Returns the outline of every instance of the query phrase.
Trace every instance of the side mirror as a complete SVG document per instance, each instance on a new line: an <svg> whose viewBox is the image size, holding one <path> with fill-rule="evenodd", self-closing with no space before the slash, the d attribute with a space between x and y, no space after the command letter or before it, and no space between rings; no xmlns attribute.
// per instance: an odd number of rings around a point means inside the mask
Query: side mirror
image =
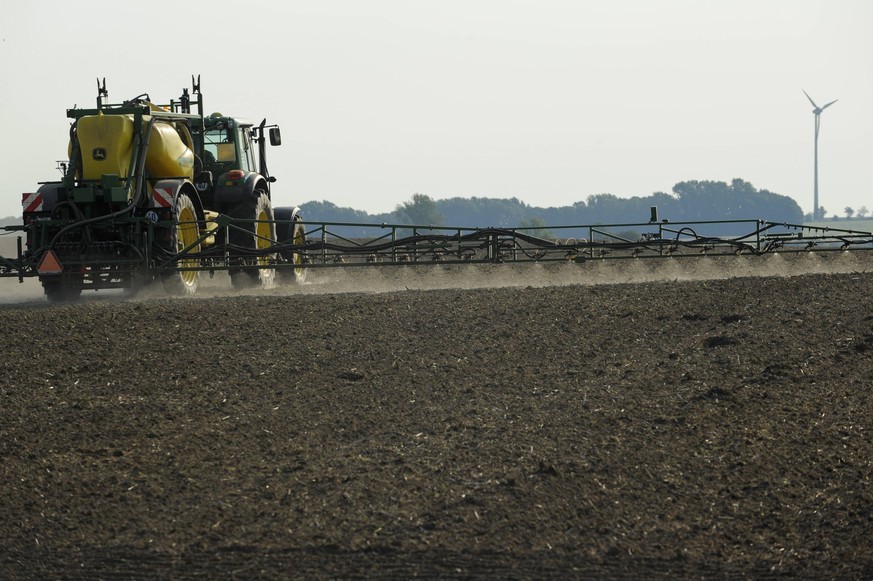
<svg viewBox="0 0 873 581"><path fill-rule="evenodd" d="M279 127L272 127L269 131L270 142L272 146L276 146L281 145L281 135Z"/></svg>

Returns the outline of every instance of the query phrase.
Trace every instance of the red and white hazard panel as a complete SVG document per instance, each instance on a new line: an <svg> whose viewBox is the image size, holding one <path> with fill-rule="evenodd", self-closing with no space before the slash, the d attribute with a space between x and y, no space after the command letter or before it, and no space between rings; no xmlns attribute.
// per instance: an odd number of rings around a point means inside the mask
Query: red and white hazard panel
<svg viewBox="0 0 873 581"><path fill-rule="evenodd" d="M37 212L43 210L43 197L41 193L22 193L22 202L23 212Z"/></svg>
<svg viewBox="0 0 873 581"><path fill-rule="evenodd" d="M158 207L169 208L173 206L173 192L172 188L155 188L153 191L153 196L154 206Z"/></svg>

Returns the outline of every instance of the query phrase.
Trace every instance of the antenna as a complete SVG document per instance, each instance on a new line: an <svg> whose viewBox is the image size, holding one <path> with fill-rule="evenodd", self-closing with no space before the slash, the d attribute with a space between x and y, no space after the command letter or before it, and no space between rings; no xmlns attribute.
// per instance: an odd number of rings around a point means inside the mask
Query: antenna
<svg viewBox="0 0 873 581"><path fill-rule="evenodd" d="M802 89L803 92L814 107L813 111L815 122L814 145L814 197L813 220L817 220L824 217L820 215L819 200L818 177L818 142L820 127L820 117L822 112L828 107L838 101L834 100L821 107L819 107L806 91Z"/></svg>
<svg viewBox="0 0 873 581"><path fill-rule="evenodd" d="M102 108L103 100L104 98L108 98L108 92L106 88L106 81L105 77L102 78L102 87L100 78L97 78L98 95L97 100L98 109Z"/></svg>

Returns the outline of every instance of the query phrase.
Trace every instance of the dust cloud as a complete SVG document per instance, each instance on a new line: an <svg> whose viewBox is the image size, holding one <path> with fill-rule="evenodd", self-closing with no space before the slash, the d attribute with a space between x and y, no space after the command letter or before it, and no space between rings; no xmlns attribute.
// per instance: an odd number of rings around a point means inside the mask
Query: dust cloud
<svg viewBox="0 0 873 581"><path fill-rule="evenodd" d="M482 288L622 284L628 283L715 280L742 277L788 277L809 274L829 274L864 273L873 271L873 254L865 251L771 254L762 256L678 257L673 258L590 260L579 263L571 262L481 264L451 264L423 263L398 266L318 267L309 268L305 284L277 285L270 288L233 289L226 273L202 274L195 299L243 295L260 296L290 296L306 294L383 293L411 290L470 289ZM2 278L0 282L0 304L47 304L38 281L31 278L21 283L15 278ZM151 283L134 294L116 290L83 293L81 300L150 300L167 298L160 283Z"/></svg>
<svg viewBox="0 0 873 581"><path fill-rule="evenodd" d="M813 253L738 257L704 257L614 260L592 260L580 263L569 262L450 265L418 265L340 269L310 269L306 284L301 287L281 287L260 292L275 294L366 292L376 293L409 290L464 289L508 287L534 287L636 283L662 281L714 280L741 277L786 277L812 274L870 272L873 268L873 255L863 252L843 252L823 255Z"/></svg>

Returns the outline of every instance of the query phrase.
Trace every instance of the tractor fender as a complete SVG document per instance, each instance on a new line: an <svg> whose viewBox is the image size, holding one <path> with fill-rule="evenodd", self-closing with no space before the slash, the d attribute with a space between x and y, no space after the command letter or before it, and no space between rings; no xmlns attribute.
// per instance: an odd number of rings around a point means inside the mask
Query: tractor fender
<svg viewBox="0 0 873 581"><path fill-rule="evenodd" d="M269 198L270 194L269 183L259 174L255 172L250 172L241 183L223 182L219 179L214 190L213 201L214 209L223 214L237 215L236 208L245 202L256 198L262 193L266 193Z"/></svg>
<svg viewBox="0 0 873 581"><path fill-rule="evenodd" d="M204 208L198 192L195 186L189 180L181 179L165 179L156 181L152 189L152 196L149 202L149 208L175 208L178 197L182 194L186 194L191 200L194 205L198 219L204 219Z"/></svg>
<svg viewBox="0 0 873 581"><path fill-rule="evenodd" d="M277 239L281 242L293 239L293 229L292 222L299 220L303 220L303 216L299 207L274 207L273 210L276 223L276 233Z"/></svg>
<svg viewBox="0 0 873 581"><path fill-rule="evenodd" d="M67 194L62 182L48 182L40 185L37 191L41 204L36 211L47 212L52 212L59 203L67 200Z"/></svg>
<svg viewBox="0 0 873 581"><path fill-rule="evenodd" d="M298 207L287 206L283 207L273 207L275 218L277 220L287 220L302 219L301 209Z"/></svg>

